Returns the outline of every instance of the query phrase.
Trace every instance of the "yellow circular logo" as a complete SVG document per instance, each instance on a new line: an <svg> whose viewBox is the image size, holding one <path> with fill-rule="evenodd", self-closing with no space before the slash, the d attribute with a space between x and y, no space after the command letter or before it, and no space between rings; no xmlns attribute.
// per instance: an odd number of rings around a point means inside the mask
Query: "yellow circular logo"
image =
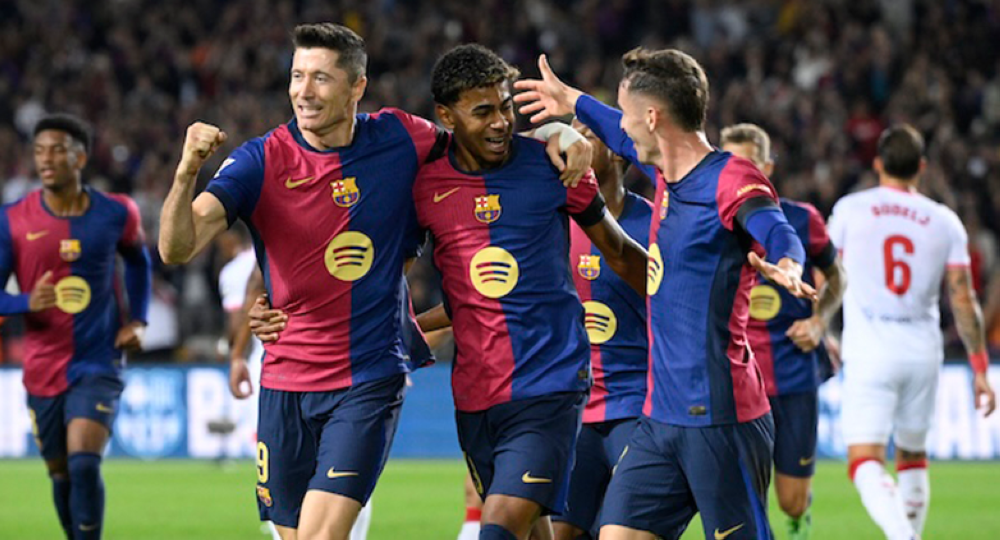
<svg viewBox="0 0 1000 540"><path fill-rule="evenodd" d="M750 293L750 315L754 320L767 321L773 319L781 309L781 298L777 290L773 286L761 284L754 287Z"/></svg>
<svg viewBox="0 0 1000 540"><path fill-rule="evenodd" d="M91 300L91 289L88 283L82 278L75 276L69 276L62 279L55 285L56 299L56 304L59 309L68 314L76 314L82 312L89 304Z"/></svg>
<svg viewBox="0 0 1000 540"><path fill-rule="evenodd" d="M354 231L349 231L340 234L332 240L326 248L325 257L325 264L329 273L334 277L343 281L351 282L362 278L370 271L374 257L374 247L371 239L362 233Z"/></svg>
<svg viewBox="0 0 1000 540"><path fill-rule="evenodd" d="M660 286L663 275L663 262L659 246L657 244L653 244L648 251L649 256L647 278L647 294L651 296L656 294Z"/></svg>
<svg viewBox="0 0 1000 540"><path fill-rule="evenodd" d="M594 301L588 301L583 303L585 311L585 325L589 339L591 344L601 344L611 339L615 334L617 327L617 319L613 311L606 305L602 303Z"/></svg>
<svg viewBox="0 0 1000 540"><path fill-rule="evenodd" d="M478 292L489 298L500 298L510 293L516 285L519 277L519 268L516 260L511 253L502 248L492 246L480 250L473 258L469 266L470 279Z"/></svg>

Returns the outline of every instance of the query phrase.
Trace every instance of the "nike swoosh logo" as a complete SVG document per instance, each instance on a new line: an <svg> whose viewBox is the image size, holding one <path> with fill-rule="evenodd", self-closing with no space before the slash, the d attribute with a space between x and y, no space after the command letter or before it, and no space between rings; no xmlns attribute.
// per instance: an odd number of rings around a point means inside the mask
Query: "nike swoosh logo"
<svg viewBox="0 0 1000 540"><path fill-rule="evenodd" d="M88 525L84 524L80 524L79 529L84 532L88 532L96 530L99 526L99 524Z"/></svg>
<svg viewBox="0 0 1000 540"><path fill-rule="evenodd" d="M106 413L110 413L114 412L114 409L102 403L98 403L96 406L96 410L99 412Z"/></svg>
<svg viewBox="0 0 1000 540"><path fill-rule="evenodd" d="M435 193L433 199L433 203L438 203L461 189L457 187L441 194Z"/></svg>
<svg viewBox="0 0 1000 540"><path fill-rule="evenodd" d="M725 531L721 532L717 529L714 532L714 540L723 540L728 537L735 532L743 528L745 523L742 523Z"/></svg>
<svg viewBox="0 0 1000 540"><path fill-rule="evenodd" d="M552 479L533 477L530 475L530 471L524 473L521 479L523 483L528 484L533 484L552 483Z"/></svg>
<svg viewBox="0 0 1000 540"><path fill-rule="evenodd" d="M50 232L46 230L45 231L33 232L27 232L26 237L29 242L34 241L38 239L47 235Z"/></svg>
<svg viewBox="0 0 1000 540"><path fill-rule="evenodd" d="M807 466L811 464L815 459L815 455L811 457L807 458L800 458L799 461L800 466Z"/></svg>
<svg viewBox="0 0 1000 540"><path fill-rule="evenodd" d="M285 187L289 189L294 189L314 179L314 176L298 180L293 181L291 177L288 178L285 183Z"/></svg>
<svg viewBox="0 0 1000 540"><path fill-rule="evenodd" d="M347 471L337 472L335 470L332 466L327 473L327 477L331 479L335 479L345 477L359 476L358 472Z"/></svg>

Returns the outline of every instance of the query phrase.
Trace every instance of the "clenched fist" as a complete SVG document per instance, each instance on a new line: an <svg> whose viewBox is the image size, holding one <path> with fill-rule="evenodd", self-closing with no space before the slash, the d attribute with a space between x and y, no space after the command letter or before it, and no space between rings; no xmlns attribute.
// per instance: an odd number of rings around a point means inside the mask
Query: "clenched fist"
<svg viewBox="0 0 1000 540"><path fill-rule="evenodd" d="M192 177L196 175L207 159L213 155L220 145L226 141L228 135L216 126L200 122L196 122L188 127L181 158L178 168L178 174L184 174Z"/></svg>

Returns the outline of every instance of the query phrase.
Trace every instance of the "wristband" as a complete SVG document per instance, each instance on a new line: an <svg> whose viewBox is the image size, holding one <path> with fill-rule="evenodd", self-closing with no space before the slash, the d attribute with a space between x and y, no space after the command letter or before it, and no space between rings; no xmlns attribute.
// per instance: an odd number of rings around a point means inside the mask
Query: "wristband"
<svg viewBox="0 0 1000 540"><path fill-rule="evenodd" d="M986 351L981 351L981 352L969 354L968 359L974 373L979 374L986 372L989 364L989 358Z"/></svg>
<svg viewBox="0 0 1000 540"><path fill-rule="evenodd" d="M569 147L576 143L586 139L577 130L561 122L551 122L540 127L534 130L532 137L540 141L547 142L553 135L560 134L560 152L565 153Z"/></svg>

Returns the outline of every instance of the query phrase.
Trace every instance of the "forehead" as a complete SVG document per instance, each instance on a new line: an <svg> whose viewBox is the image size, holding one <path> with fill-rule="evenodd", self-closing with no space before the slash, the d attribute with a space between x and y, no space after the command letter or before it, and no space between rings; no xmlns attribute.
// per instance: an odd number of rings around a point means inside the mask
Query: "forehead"
<svg viewBox="0 0 1000 540"><path fill-rule="evenodd" d="M463 108L473 108L483 105L498 105L511 98L510 86L508 80L492 85L464 90L460 94L456 105Z"/></svg>
<svg viewBox="0 0 1000 540"><path fill-rule="evenodd" d="M320 70L328 72L335 70L343 72L343 70L336 66L340 56L339 52L331 49L319 47L311 48L297 48L293 56L292 69L306 71Z"/></svg>
<svg viewBox="0 0 1000 540"><path fill-rule="evenodd" d="M37 145L51 146L60 145L69 146L76 142L69 133L61 130L53 129L46 129L39 132L34 139L34 144Z"/></svg>

